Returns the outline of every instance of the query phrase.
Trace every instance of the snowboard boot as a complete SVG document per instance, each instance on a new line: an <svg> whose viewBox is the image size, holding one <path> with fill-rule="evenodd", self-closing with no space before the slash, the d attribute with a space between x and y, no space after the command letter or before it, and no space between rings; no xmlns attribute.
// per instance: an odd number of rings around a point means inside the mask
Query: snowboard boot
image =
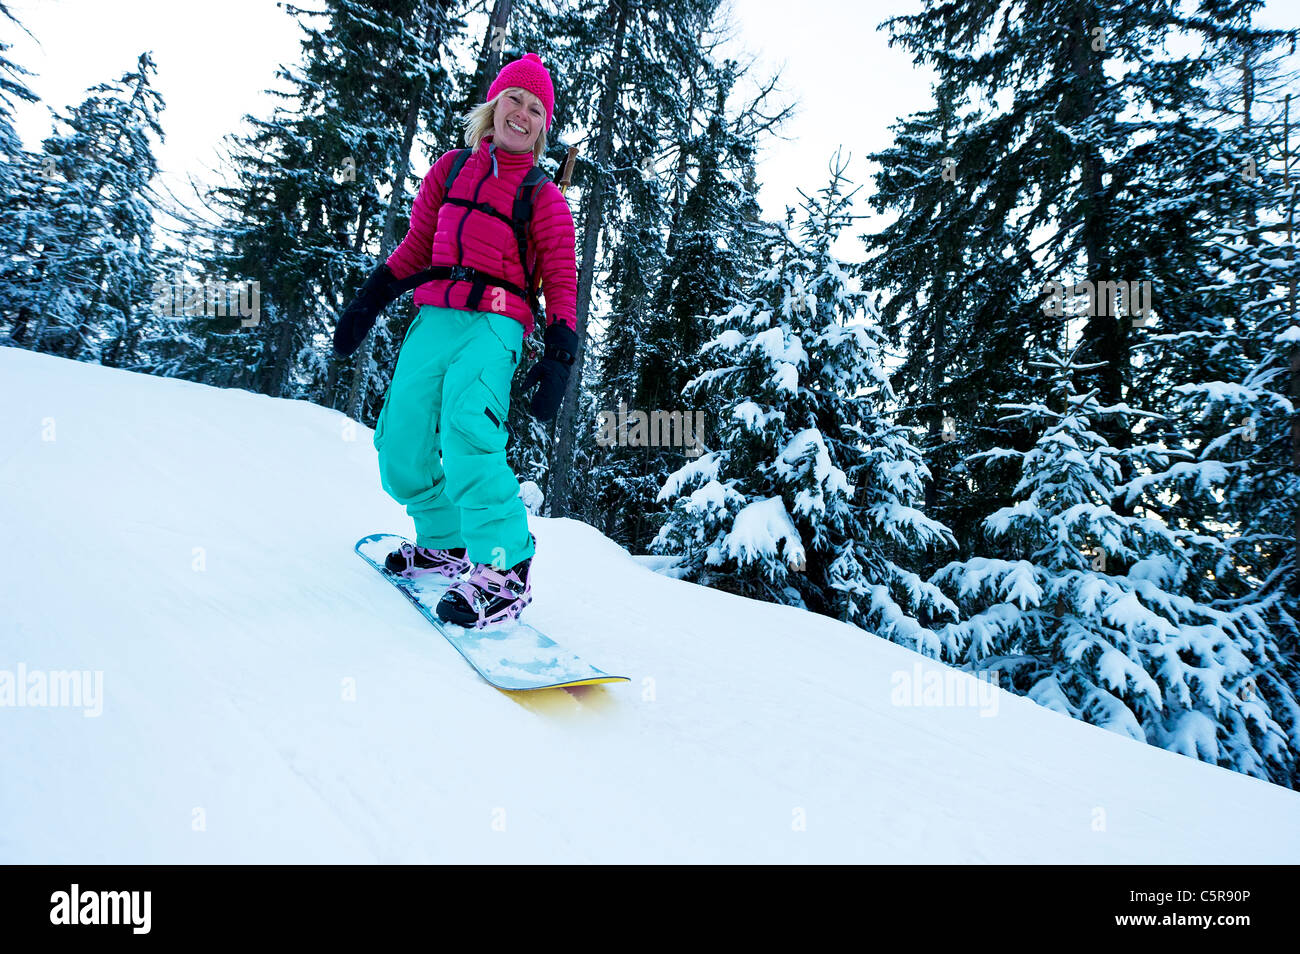
<svg viewBox="0 0 1300 954"><path fill-rule="evenodd" d="M491 624L518 618L519 614L532 600L529 573L532 556L506 571L500 571L488 564L477 563L467 580L454 584L443 596L435 609L440 620L479 630Z"/></svg>
<svg viewBox="0 0 1300 954"><path fill-rule="evenodd" d="M431 574L439 574L457 580L473 565L466 557L465 547L450 549L432 549L417 547L408 542L404 542L399 549L389 553L385 560L385 566L391 573L410 579Z"/></svg>

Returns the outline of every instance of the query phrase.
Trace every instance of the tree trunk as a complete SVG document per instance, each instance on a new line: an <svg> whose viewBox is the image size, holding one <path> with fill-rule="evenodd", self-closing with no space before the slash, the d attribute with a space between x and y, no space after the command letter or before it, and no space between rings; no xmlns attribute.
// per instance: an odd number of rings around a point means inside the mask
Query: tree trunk
<svg viewBox="0 0 1300 954"><path fill-rule="evenodd" d="M1248 142L1252 137L1253 123L1253 110L1254 72L1250 62L1248 50L1243 49L1242 65L1243 129ZM1244 311L1235 317L1246 326L1241 332L1246 357L1252 366L1259 360L1258 337L1255 321ZM1257 210L1252 196L1244 213L1243 222L1246 242L1253 248L1257 248L1261 242Z"/></svg>
<svg viewBox="0 0 1300 954"><path fill-rule="evenodd" d="M1297 326L1297 278L1295 260L1295 213L1297 198L1297 185L1290 182L1289 108L1292 96L1288 93L1285 100L1283 129L1285 138L1283 166L1286 184L1290 184L1290 198L1288 212L1288 249L1287 256L1290 263L1289 326L1293 328ZM1292 342L1290 369L1290 395L1293 408L1290 424L1290 430L1293 474L1300 475L1300 412L1293 410L1300 407L1300 343ZM1293 555L1292 596L1300 599L1300 505L1297 505L1295 517L1295 534Z"/></svg>
<svg viewBox="0 0 1300 954"><path fill-rule="evenodd" d="M485 102L491 83L499 73L502 49L507 26L513 6L513 0L496 0L488 26L488 31L484 43L486 50L483 70L479 78L477 102Z"/></svg>
<svg viewBox="0 0 1300 954"><path fill-rule="evenodd" d="M301 312L302 290L298 288L292 291L288 307L284 309L281 323L276 336L275 350L271 361L268 366L269 372L265 393L272 397L285 397L296 352L295 343L297 325Z"/></svg>
<svg viewBox="0 0 1300 954"><path fill-rule="evenodd" d="M548 496L548 512L550 516L567 516L570 510L568 498L575 434L575 421L586 351L586 333L598 238L602 219L606 167L609 159L627 23L627 2L619 5L614 47L607 69L600 110L601 123L593 168L594 174L588 192L583 227L583 251L577 292L576 315L578 351L573 364L557 420L557 441L554 448L551 469L553 476Z"/></svg>
<svg viewBox="0 0 1300 954"><path fill-rule="evenodd" d="M924 485L924 496L927 512L932 514L938 503L939 490L946 476L946 467L940 462L943 455L936 452L945 410L940 406L938 396L945 382L949 358L947 338L947 316L948 276L954 253L949 230L945 230L940 245L930 306L932 347L929 379L923 401L929 404L927 429L928 445L931 449L929 464L931 475ZM945 85L941 90L943 113L943 122L940 137L943 152L947 153L951 141L952 92ZM940 221L946 222L952 213L951 190L945 190L941 203Z"/></svg>
<svg viewBox="0 0 1300 954"><path fill-rule="evenodd" d="M1110 281L1112 277L1103 181L1105 160L1095 144L1086 144L1081 159L1082 235L1086 258L1086 279L1096 283ZM1099 374L1100 402L1104 405L1118 404L1122 398L1122 366L1126 361L1124 329L1119 315L1091 315L1084 329L1084 337L1093 343L1094 353L1084 358L1106 362ZM1072 25L1071 65L1078 82L1078 91L1073 101L1077 111L1070 119L1075 128L1091 122L1097 111L1096 83L1105 82L1100 66L1095 59L1097 53L1091 50L1087 25L1078 18Z"/></svg>
<svg viewBox="0 0 1300 954"><path fill-rule="evenodd" d="M92 329L93 316L100 303L103 282L108 268L108 261L105 259L100 262L98 273L91 284L91 297L84 307L82 312L81 321L76 330L71 357L75 360L81 360L82 350L88 347L87 339Z"/></svg>
<svg viewBox="0 0 1300 954"><path fill-rule="evenodd" d="M1103 367L1084 376L1099 387L1099 402L1105 406L1114 406L1124 400L1124 386L1129 376L1127 316L1119 314L1107 295L1100 294L1093 297L1094 311L1083 328L1083 338L1092 344L1091 353L1084 352L1084 361L1102 361ZM1098 288L1114 279L1109 234L1109 211L1104 186L1105 160L1101 150L1094 142L1084 145L1080 164L1083 220L1082 234L1087 266L1086 278ZM1092 123L1099 112L1099 90L1106 82L1103 65L1104 52L1092 50L1088 23L1078 16L1072 23L1071 66L1078 83L1078 93L1074 101L1077 109L1071 119L1075 128ZM1095 426L1111 446L1121 450L1132 446L1131 426L1124 426L1112 420L1098 420ZM1124 516L1132 515L1133 509L1121 492L1109 502L1113 511ZM1125 458L1121 463L1121 482L1126 483L1132 477L1132 464ZM1115 567L1108 572L1123 574L1128 566L1115 558Z"/></svg>

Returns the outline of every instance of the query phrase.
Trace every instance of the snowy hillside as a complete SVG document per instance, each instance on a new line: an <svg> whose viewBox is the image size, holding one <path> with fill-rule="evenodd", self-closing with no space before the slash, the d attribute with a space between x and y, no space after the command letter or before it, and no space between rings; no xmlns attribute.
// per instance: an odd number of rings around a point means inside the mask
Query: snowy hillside
<svg viewBox="0 0 1300 954"><path fill-rule="evenodd" d="M585 524L536 517L535 601L524 617L598 667L633 678L630 683L511 696L487 686L429 624L352 552L353 541L372 531L411 532L404 512L381 491L369 430L323 408L0 348L0 684L8 677L11 697L0 711L0 862L397 861L1294 862L1300 855L1300 794L1086 726L960 675L935 688L949 670L854 628L796 610L733 597L659 575ZM90 692L78 706L46 707L23 686L85 671Z"/></svg>

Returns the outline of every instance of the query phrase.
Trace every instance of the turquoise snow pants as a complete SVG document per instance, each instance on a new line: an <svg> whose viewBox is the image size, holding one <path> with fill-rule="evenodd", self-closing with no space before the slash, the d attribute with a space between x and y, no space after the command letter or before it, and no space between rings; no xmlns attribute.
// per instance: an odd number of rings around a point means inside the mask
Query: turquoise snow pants
<svg viewBox="0 0 1300 954"><path fill-rule="evenodd" d="M415 524L417 546L428 548L466 547L469 560L508 569L535 552L517 479L508 465L506 420L513 374L522 353L523 325L508 315L424 305L420 308L400 348L395 371L373 434L383 489L405 507Z"/></svg>

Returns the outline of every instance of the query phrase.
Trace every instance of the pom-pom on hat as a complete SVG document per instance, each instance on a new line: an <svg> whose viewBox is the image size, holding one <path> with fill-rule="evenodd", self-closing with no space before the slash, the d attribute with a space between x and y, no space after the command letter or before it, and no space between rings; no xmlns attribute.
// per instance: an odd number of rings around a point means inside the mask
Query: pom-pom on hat
<svg viewBox="0 0 1300 954"><path fill-rule="evenodd" d="M489 89L487 98L490 102L499 92L510 87L520 87L536 95L542 102L546 110L546 127L549 132L552 122L554 103L554 90L550 74L543 64L539 55L529 52L519 59L503 67Z"/></svg>

